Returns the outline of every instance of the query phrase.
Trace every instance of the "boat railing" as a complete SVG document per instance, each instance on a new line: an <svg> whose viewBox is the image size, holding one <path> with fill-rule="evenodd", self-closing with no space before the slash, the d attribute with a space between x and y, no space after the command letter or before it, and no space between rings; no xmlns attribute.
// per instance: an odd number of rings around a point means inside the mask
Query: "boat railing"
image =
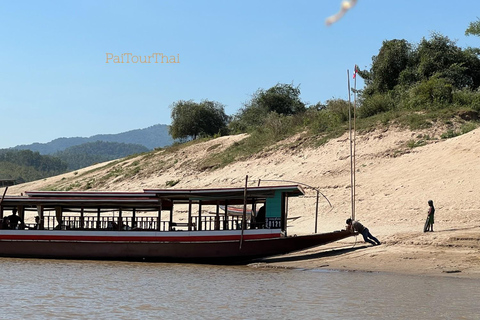
<svg viewBox="0 0 480 320"><path fill-rule="evenodd" d="M55 216L44 216L43 221L43 229L48 230L101 230L124 231L134 230L141 231L202 231L225 230L242 230L242 216L192 216L190 224L186 219L180 219L175 221L161 220L157 217L149 216L123 217L113 216L86 216L82 217L77 215L63 215L61 223L58 222ZM245 223L245 229L256 228L263 228L263 226L251 224L249 220ZM35 229L34 224L26 224L29 229Z"/></svg>

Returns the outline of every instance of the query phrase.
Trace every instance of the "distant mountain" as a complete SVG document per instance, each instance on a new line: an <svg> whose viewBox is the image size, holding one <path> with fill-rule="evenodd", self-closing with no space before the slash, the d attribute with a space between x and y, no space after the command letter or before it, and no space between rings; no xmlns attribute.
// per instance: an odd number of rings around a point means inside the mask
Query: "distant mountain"
<svg viewBox="0 0 480 320"><path fill-rule="evenodd" d="M36 151L44 155L52 154L59 151L62 151L70 147L90 142L102 141L107 142L113 142L131 144L137 144L142 145L151 150L158 147L163 147L172 144L174 141L168 133L168 125L159 124L146 128L133 130L117 134L100 134L89 137L85 137L59 138L47 143L35 143L28 145L20 145L13 148L19 150L29 150Z"/></svg>
<svg viewBox="0 0 480 320"><path fill-rule="evenodd" d="M68 170L74 170L89 166L93 164L126 157L133 154L137 154L149 151L148 147L138 144L131 144L112 142L97 141L95 142L90 142L68 148L62 151L55 152L52 156L58 158L62 161L68 164Z"/></svg>

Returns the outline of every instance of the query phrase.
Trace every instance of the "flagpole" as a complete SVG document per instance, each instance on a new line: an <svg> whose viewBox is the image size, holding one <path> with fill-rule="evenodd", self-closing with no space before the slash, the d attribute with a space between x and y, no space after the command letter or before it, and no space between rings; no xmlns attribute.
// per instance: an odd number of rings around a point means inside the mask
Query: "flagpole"
<svg viewBox="0 0 480 320"><path fill-rule="evenodd" d="M357 104L356 93L356 84L357 80L356 76L358 71L358 67L359 66L355 65L354 80L354 95L353 116L354 120L353 131L353 181L353 216L352 220L355 220L356 208L356 108Z"/></svg>
<svg viewBox="0 0 480 320"><path fill-rule="evenodd" d="M352 143L352 136L351 111L351 91L349 74L349 70L347 70L348 86L348 107L349 129L349 133L350 155L350 165L351 195L351 216L353 221L354 219L354 192L353 187L354 189L353 170L353 164Z"/></svg>

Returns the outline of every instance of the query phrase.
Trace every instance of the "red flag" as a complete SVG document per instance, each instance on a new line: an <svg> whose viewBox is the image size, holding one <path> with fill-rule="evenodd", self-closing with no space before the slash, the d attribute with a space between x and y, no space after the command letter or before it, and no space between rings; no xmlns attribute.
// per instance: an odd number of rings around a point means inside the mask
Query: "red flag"
<svg viewBox="0 0 480 320"><path fill-rule="evenodd" d="M355 65L353 77L354 80L356 78L356 74L360 71L358 65Z"/></svg>

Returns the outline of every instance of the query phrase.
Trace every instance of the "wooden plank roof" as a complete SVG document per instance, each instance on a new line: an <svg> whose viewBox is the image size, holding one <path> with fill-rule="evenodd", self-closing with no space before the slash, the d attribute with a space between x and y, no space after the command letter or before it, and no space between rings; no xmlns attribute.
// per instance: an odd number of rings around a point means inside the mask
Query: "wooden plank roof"
<svg viewBox="0 0 480 320"><path fill-rule="evenodd" d="M216 200L231 199L243 199L245 188L211 188L209 189L144 189L145 193L155 194L158 198L164 198L176 200L211 200L218 199ZM249 187L247 189L247 198L264 199L273 197L276 191L284 192L291 196L299 196L304 195L303 189L297 185L289 185L285 186L271 186Z"/></svg>
<svg viewBox="0 0 480 320"><path fill-rule="evenodd" d="M244 188L213 188L209 189L145 189L144 192L98 192L92 191L84 192L72 191L74 192L62 191L31 191L25 192L25 196L6 196L1 205L5 208L12 208L19 205L32 207L41 205L50 207L59 206L66 208L133 208L149 210L158 209L161 203L163 209L167 209L171 207L173 202L184 203L190 201L197 202L201 200L203 204L215 204L219 201L223 201L228 200L228 204L238 204L243 203L244 192ZM297 185L291 185L287 186L273 186L251 187L247 188L247 197L251 202L254 198L257 201L273 197L276 191L284 192L291 196L299 196L304 194L303 189Z"/></svg>

